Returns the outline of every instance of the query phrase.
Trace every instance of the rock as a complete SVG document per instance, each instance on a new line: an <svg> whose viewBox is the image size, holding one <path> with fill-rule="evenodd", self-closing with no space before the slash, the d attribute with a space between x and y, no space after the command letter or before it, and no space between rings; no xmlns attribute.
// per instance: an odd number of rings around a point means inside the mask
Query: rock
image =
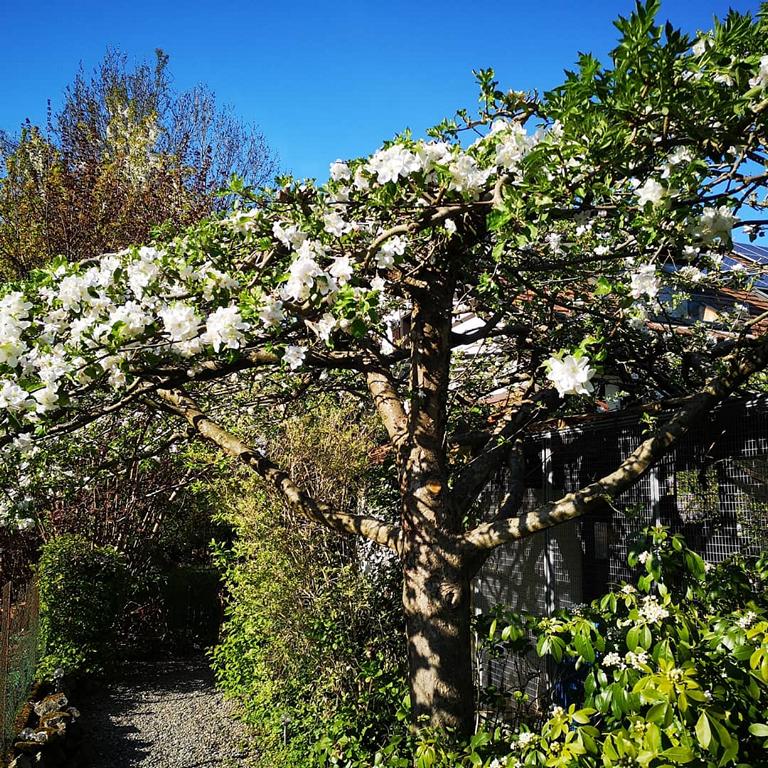
<svg viewBox="0 0 768 768"><path fill-rule="evenodd" d="M52 728L58 731L65 730L68 723L74 716L68 711L55 711L43 715L40 719L40 724L46 728Z"/></svg>
<svg viewBox="0 0 768 768"><path fill-rule="evenodd" d="M29 756L25 754L21 754L16 757L8 766L8 768L33 768L33 763Z"/></svg>
<svg viewBox="0 0 768 768"><path fill-rule="evenodd" d="M47 696L39 702L34 705L34 712L40 717L52 712L63 710L68 703L67 697L62 693L57 693Z"/></svg>

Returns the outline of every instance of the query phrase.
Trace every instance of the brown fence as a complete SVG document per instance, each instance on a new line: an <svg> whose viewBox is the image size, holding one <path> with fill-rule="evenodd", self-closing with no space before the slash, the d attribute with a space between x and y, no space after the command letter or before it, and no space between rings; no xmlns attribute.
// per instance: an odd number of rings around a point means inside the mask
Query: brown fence
<svg viewBox="0 0 768 768"><path fill-rule="evenodd" d="M33 680L38 658L39 634L39 607L37 587L33 580L20 588L13 589L11 583L5 584L0 595L0 728L0 765L14 733L17 714L25 702Z"/></svg>

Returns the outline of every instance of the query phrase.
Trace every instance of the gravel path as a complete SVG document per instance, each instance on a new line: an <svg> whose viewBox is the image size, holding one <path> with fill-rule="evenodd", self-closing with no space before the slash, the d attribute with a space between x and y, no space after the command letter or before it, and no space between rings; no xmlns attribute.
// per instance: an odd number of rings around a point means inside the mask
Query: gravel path
<svg viewBox="0 0 768 768"><path fill-rule="evenodd" d="M212 674L204 658L134 664L116 681L73 702L83 713L78 725L82 741L81 753L72 768L220 768L240 768L248 765L247 728L233 717L233 707L215 688Z"/></svg>

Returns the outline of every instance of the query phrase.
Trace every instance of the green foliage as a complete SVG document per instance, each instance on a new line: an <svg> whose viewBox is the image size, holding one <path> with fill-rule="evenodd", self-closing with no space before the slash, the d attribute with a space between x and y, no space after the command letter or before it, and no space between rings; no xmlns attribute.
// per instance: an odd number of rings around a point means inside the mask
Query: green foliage
<svg viewBox="0 0 768 768"><path fill-rule="evenodd" d="M216 488L225 519L234 527L235 541L231 547L217 546L215 553L229 596L222 642L213 652L213 665L222 688L242 701L246 720L255 727L260 767L338 765L336 754L366 762L378 746L387 742L391 723L406 723L403 705L405 694L404 645L399 579L395 565L314 524L309 524L292 514L277 494L264 484L239 475ZM370 436L355 407L339 408L326 401L312 403L302 415L284 422L269 448L301 483L323 500L332 498L341 509L353 509L375 469L369 464Z"/></svg>
<svg viewBox="0 0 768 768"><path fill-rule="evenodd" d="M576 701L558 707L537 731L525 729L510 740L513 752L501 764L535 766L614 766L637 765L650 768L687 764L701 768L731 765L765 766L764 740L768 719L768 558L749 563L737 558L707 570L701 558L685 546L683 539L658 526L648 531L644 548L630 554L630 563L642 567L636 585L626 584L583 609L541 619L498 611L480 621L480 630L488 647L524 654L530 650L529 631L533 633L537 652L558 662L569 661L581 674L582 687Z"/></svg>
<svg viewBox="0 0 768 768"><path fill-rule="evenodd" d="M39 676L49 677L55 669L61 668L67 673L101 673L112 660L116 643L115 630L119 612L123 608L127 581L127 571L122 557L112 548L95 546L82 536L67 535L53 539L42 547L40 560L37 568L40 594L41 636L44 651L39 670Z"/></svg>
<svg viewBox="0 0 768 768"><path fill-rule="evenodd" d="M614 766L718 768L730 765L753 768L768 765L765 757L768 735L768 557L750 563L736 557L708 570L680 538L659 527L648 530L644 548L632 553L631 562L643 566L635 585L625 584L584 608L541 619L508 611L501 606L477 619L478 645L485 653L526 656L534 650L560 664L575 666L580 684L569 699L544 714L533 706L526 721L513 727L505 718L510 708L497 700L501 724L490 730L480 730L468 741L458 741L449 733L428 729L417 732L407 726L407 706L390 722L390 738L374 751L362 749L351 721L346 733L330 732L314 748L312 765L360 768L373 765L391 768L521 767L610 768Z"/></svg>

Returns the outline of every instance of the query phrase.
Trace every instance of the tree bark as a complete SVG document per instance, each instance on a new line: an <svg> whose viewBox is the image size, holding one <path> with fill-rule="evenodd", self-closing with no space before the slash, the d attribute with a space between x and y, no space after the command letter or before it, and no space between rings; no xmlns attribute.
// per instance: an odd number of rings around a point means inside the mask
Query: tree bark
<svg viewBox="0 0 768 768"><path fill-rule="evenodd" d="M471 637L471 591L470 580L459 557L432 543L412 542L405 546L403 600L405 612L411 701L414 720L417 725L427 724L452 729L465 736L471 734L474 726L474 694Z"/></svg>

